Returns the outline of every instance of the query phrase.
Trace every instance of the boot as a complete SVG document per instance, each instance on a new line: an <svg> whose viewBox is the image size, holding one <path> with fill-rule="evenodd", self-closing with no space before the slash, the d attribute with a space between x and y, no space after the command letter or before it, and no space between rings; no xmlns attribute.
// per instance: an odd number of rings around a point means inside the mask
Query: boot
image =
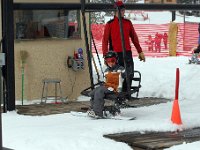
<svg viewBox="0 0 200 150"><path fill-rule="evenodd" d="M103 119L103 116L100 116L96 114L93 110L88 110L87 113L89 117L96 119Z"/></svg>
<svg viewBox="0 0 200 150"><path fill-rule="evenodd" d="M195 64L199 64L200 60L198 58L199 53L195 53Z"/></svg>
<svg viewBox="0 0 200 150"><path fill-rule="evenodd" d="M189 63L196 63L200 62L198 58L198 53L193 53L193 54L190 60L189 59Z"/></svg>

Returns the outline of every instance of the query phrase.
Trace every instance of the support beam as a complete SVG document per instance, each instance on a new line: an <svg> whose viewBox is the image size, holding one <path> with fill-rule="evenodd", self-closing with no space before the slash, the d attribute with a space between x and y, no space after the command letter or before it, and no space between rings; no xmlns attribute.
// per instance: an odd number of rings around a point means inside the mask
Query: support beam
<svg viewBox="0 0 200 150"><path fill-rule="evenodd" d="M1 98L2 96L1 95L2 95L2 89L1 89L1 79L0 79L0 96L1 96L0 98L0 149L2 149L2 118L1 118L1 101L3 100ZM0 70L0 78L1 78L1 70ZM0 68L1 69L1 68Z"/></svg>
<svg viewBox="0 0 200 150"><path fill-rule="evenodd" d="M85 0L81 0L82 6L81 4L81 9L82 19L84 32L85 44L87 56L88 64L89 72L90 76L90 80L91 88L94 89L93 73L92 69L92 65L91 60L92 60L92 56L91 56L92 54L89 49L89 44L88 35L86 22L85 11Z"/></svg>
<svg viewBox="0 0 200 150"><path fill-rule="evenodd" d="M172 21L175 21L176 19L176 11L172 11Z"/></svg>
<svg viewBox="0 0 200 150"><path fill-rule="evenodd" d="M200 4L142 4L135 3L131 4L125 4L126 9L129 10L199 10L200 6ZM48 10L59 9L57 10L64 9L76 9L81 10L81 3L14 3L14 10L28 10L32 9L37 10ZM108 3L110 4L94 3L86 3L85 6L85 10L88 11L110 11L114 10L113 5L114 4Z"/></svg>
<svg viewBox="0 0 200 150"><path fill-rule="evenodd" d="M5 66L3 66L2 71L3 76L5 80L4 86L6 87L6 93L3 94L7 96L4 96L7 106L7 110L11 111L14 110L15 110L15 80L14 61L14 25L13 20L14 22L13 15L13 0L2 0L2 23L3 21L2 29L3 33L2 37L4 37L2 45L2 49L5 54L6 58L5 62Z"/></svg>
<svg viewBox="0 0 200 150"><path fill-rule="evenodd" d="M131 97L131 92L130 94L131 89L130 80L130 72L128 72L127 59L126 49L125 46L124 31L122 20L121 11L120 7L117 6L117 10L119 22L120 30L120 34L122 46L123 57L124 61L124 67L126 71L125 72L126 77L125 80L126 78L127 89L128 95L128 99L132 98ZM132 73L134 73L133 71Z"/></svg>

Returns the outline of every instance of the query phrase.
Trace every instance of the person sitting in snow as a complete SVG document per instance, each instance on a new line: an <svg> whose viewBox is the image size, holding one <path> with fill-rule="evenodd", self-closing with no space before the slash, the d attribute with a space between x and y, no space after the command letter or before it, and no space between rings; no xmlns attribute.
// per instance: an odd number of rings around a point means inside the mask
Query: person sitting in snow
<svg viewBox="0 0 200 150"><path fill-rule="evenodd" d="M191 59L190 58L189 63L193 63L200 64L200 59L199 61L198 56L200 52L200 43L198 46L192 49L193 51L193 53Z"/></svg>
<svg viewBox="0 0 200 150"><path fill-rule="evenodd" d="M91 110L88 110L88 116L98 119L103 118L103 112L105 100L104 99L106 95L107 94L115 92L121 92L122 88L122 84L123 80L125 77L125 71L124 67L120 66L118 63L118 57L117 53L113 51L108 51L104 57L105 63L107 66L106 70L105 71L105 80L104 84L96 88L89 93L89 95L91 98L90 103L91 101Z"/></svg>

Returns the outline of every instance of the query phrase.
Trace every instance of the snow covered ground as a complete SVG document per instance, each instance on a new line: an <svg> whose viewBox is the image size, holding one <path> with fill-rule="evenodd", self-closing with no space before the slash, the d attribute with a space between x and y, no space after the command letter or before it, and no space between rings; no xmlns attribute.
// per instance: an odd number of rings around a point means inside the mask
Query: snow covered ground
<svg viewBox="0 0 200 150"><path fill-rule="evenodd" d="M142 97L162 97L174 99L175 91L175 82L176 68L180 68L180 76L179 103L183 125L179 126L175 125L170 121L173 102L146 107L125 109L122 109L122 116L134 116L138 118L132 121L118 120L91 120L90 118L73 116L69 113L45 116L28 116L18 115L15 111L2 114L3 130L3 146L17 150L95 150L108 150L112 149L117 150L132 150L129 146L124 143L119 143L103 137L103 134L117 133L131 131L174 131L178 128L187 129L189 128L200 127L200 105L199 101L200 95L199 91L200 87L200 81L198 78L200 75L200 65L191 65L187 64L188 60L188 57L169 57L165 58L147 58L146 62L141 62L136 58L134 58L135 65L135 69L141 71L142 75L142 87L139 96ZM182 145L170 147L170 150L186 150L190 149L194 150L198 150L200 146L200 140L199 142L187 143L183 143Z"/></svg>

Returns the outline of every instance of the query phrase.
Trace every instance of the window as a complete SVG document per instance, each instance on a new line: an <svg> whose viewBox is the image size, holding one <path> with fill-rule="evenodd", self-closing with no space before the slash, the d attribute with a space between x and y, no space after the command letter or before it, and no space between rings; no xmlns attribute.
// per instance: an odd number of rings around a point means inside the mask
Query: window
<svg viewBox="0 0 200 150"><path fill-rule="evenodd" d="M18 10L14 12L15 23L15 35L16 39L27 39L46 38L80 38L80 12L77 10Z"/></svg>

